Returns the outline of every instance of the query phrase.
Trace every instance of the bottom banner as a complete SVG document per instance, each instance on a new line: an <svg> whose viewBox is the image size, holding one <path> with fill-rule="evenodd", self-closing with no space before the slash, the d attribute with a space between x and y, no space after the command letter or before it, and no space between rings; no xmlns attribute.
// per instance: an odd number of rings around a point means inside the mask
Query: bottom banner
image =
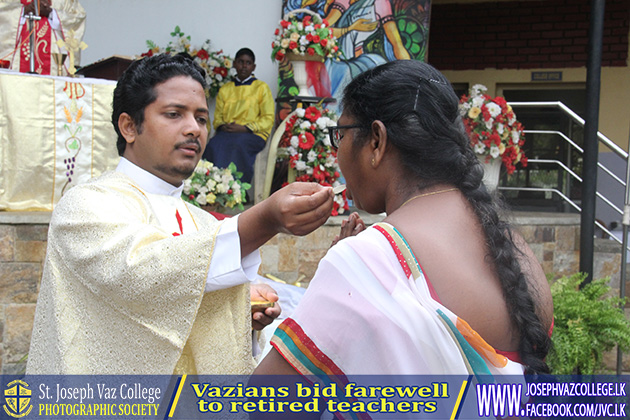
<svg viewBox="0 0 630 420"><path fill-rule="evenodd" d="M319 377L283 376L131 376L12 376L0 376L3 396L1 418L48 419L238 419L460 419L503 418L623 418L628 416L626 408L629 376L547 376L525 377L454 376L324 376Z"/></svg>

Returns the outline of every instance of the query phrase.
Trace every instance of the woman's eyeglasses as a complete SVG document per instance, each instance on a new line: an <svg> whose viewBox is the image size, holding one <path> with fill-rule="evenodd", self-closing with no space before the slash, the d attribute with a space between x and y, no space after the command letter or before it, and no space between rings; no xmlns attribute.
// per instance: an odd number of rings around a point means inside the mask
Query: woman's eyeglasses
<svg viewBox="0 0 630 420"><path fill-rule="evenodd" d="M338 131L342 129L359 128L363 125L346 125L344 126L334 126L328 127L328 135L332 146L336 149L338 149L340 141L344 136Z"/></svg>

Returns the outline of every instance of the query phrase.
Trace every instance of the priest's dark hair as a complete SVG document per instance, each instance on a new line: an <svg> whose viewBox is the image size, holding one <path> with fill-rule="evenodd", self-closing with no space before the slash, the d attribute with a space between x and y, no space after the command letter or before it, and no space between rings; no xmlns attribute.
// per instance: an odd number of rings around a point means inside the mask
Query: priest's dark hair
<svg viewBox="0 0 630 420"><path fill-rule="evenodd" d="M359 127L354 138L354 148L363 145L369 138L369 128L374 120L379 120L386 126L388 142L398 150L401 161L410 178L416 180L419 190L438 184L453 184L460 190L472 207L484 231L488 248L488 260L494 263L511 319L519 334L519 355L528 373L544 373L549 371L544 359L551 347L547 329L543 325L533 296L534 288L530 287L517 257L522 252L515 246L509 225L498 216L503 208L498 198L490 194L482 182L483 169L471 146L458 109L458 98L447 79L437 70L428 64L414 60L401 60L390 62L364 72L348 84L344 91L342 103L343 112L352 116Z"/></svg>
<svg viewBox="0 0 630 420"><path fill-rule="evenodd" d="M114 91L113 102L112 124L118 136L117 143L118 154L122 156L126 148L127 142L119 130L118 121L121 114L126 113L130 115L136 125L137 129L141 132L144 119L144 112L147 106L154 102L157 98L155 86L177 76L189 76L201 84L205 91L207 87L205 79L206 72L187 55L181 54L173 56L165 54L161 54L143 58L133 62L122 75L118 82Z"/></svg>
<svg viewBox="0 0 630 420"><path fill-rule="evenodd" d="M247 55L251 57L253 62L255 63L255 55L253 51L249 48L248 48L245 47L238 50L235 56L235 60L241 56L243 55Z"/></svg>

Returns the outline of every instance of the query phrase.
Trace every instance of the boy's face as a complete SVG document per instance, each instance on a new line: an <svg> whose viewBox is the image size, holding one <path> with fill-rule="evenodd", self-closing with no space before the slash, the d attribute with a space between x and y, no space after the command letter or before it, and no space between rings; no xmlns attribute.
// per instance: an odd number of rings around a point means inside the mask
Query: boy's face
<svg viewBox="0 0 630 420"><path fill-rule="evenodd" d="M234 62L234 66L236 70L238 79L243 81L249 77L252 73L255 70L256 66L252 57L246 54L244 54L236 58Z"/></svg>

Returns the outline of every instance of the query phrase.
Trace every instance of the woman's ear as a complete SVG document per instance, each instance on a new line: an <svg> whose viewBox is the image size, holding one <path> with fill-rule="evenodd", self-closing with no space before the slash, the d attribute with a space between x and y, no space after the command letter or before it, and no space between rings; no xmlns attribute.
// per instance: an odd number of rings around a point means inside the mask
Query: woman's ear
<svg viewBox="0 0 630 420"><path fill-rule="evenodd" d="M371 125L370 147L372 155L371 163L373 168L377 167L383 159L386 151L388 141L387 132L386 126L379 120L374 120Z"/></svg>
<svg viewBox="0 0 630 420"><path fill-rule="evenodd" d="M125 113L121 113L118 120L118 127L122 135L125 139L128 144L130 144L134 142L138 133L136 125L134 121L129 114Z"/></svg>

